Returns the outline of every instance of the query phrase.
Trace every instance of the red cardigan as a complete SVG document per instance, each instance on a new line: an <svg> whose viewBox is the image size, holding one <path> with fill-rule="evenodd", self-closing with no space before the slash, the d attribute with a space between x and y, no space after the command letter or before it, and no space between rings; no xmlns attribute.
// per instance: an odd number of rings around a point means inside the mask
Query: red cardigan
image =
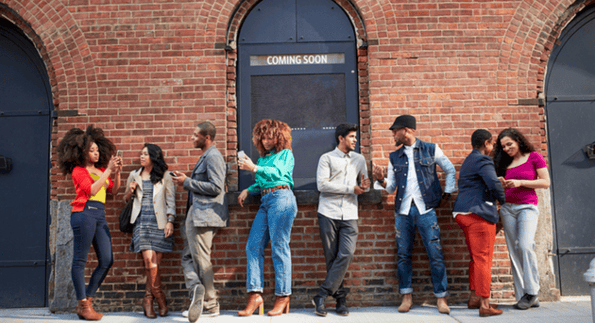
<svg viewBox="0 0 595 323"><path fill-rule="evenodd" d="M76 192L76 196L74 200L71 204L72 208L73 206L72 212L79 212L83 210L86 203L90 196L91 187L94 182L90 174L85 167L80 166L76 166L72 172L72 177ZM108 176L108 184L107 192L112 193L112 188L114 184L112 180ZM99 167L98 169L105 173L105 167Z"/></svg>

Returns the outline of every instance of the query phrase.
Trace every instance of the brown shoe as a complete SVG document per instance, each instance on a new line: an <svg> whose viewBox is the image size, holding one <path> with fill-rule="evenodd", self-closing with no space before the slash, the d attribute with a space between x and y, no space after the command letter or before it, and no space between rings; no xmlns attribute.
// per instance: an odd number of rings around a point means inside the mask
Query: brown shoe
<svg viewBox="0 0 595 323"><path fill-rule="evenodd" d="M445 297L442 297L437 299L437 305L439 313L446 314L450 314L450 309L448 305Z"/></svg>
<svg viewBox="0 0 595 323"><path fill-rule="evenodd" d="M407 295L403 296L402 302L398 309L399 312L404 313L409 312L409 311L412 307L412 297L407 297L405 296Z"/></svg>
<svg viewBox="0 0 595 323"><path fill-rule="evenodd" d="M154 297L157 302L159 310L159 315L163 317L163 316L167 316L168 312L167 303L165 296L162 290L161 281L159 271L159 267L154 267L149 269L150 275L146 277L151 279L151 287L152 293Z"/></svg>
<svg viewBox="0 0 595 323"><path fill-rule="evenodd" d="M495 309L490 307L489 309L481 308L479 310L479 316L482 317L486 317L491 316L500 315L504 312L503 311L499 309Z"/></svg>
<svg viewBox="0 0 595 323"><path fill-rule="evenodd" d="M104 316L101 314L96 312L92 307L91 302L87 299L82 299L84 300L79 300L76 309L76 313L80 319L88 320L93 321L102 320L100 319Z"/></svg>
<svg viewBox="0 0 595 323"><path fill-rule="evenodd" d="M256 309L257 307L259 310L259 314L257 315L263 315L264 313L263 298L262 299L261 293L255 292L250 292L249 294L248 301L247 305L245 309L241 311L238 311L238 315L241 316L251 316Z"/></svg>
<svg viewBox="0 0 595 323"><path fill-rule="evenodd" d="M289 312L290 296L276 296L276 297L273 309L267 313L270 316L275 316L283 314L283 313L288 314Z"/></svg>
<svg viewBox="0 0 595 323"><path fill-rule="evenodd" d="M481 306L481 298L479 297L475 297L477 298L470 298L468 301L468 309L479 309ZM490 303L490 308L496 309L497 307L498 309L498 304L494 304Z"/></svg>
<svg viewBox="0 0 595 323"><path fill-rule="evenodd" d="M144 313L147 318L156 318L157 316L154 310L153 302L154 298L152 291L151 285L154 280L155 279L150 277L152 273L150 269L146 267L145 271L146 277L146 282L145 295L143 301L143 305L142 303Z"/></svg>

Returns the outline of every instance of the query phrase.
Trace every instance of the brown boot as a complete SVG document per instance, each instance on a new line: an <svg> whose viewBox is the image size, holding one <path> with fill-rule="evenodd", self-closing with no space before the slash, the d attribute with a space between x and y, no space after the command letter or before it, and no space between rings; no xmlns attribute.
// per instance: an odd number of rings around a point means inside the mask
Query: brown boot
<svg viewBox="0 0 595 323"><path fill-rule="evenodd" d="M165 296L162 290L161 281L158 267L154 267L149 269L152 282L151 287L153 296L157 300L159 311L159 315L163 317L163 316L167 316L168 312L167 303Z"/></svg>
<svg viewBox="0 0 595 323"><path fill-rule="evenodd" d="M80 319L88 320L93 321L102 320L100 319L104 316L102 314L95 312L93 308L92 309L91 301L87 299L82 299L84 300L79 300L76 309L76 313Z"/></svg>
<svg viewBox="0 0 595 323"><path fill-rule="evenodd" d="M410 294L405 294L403 296L401 305L398 307L398 311L402 313L410 312L409 311L413 305L412 300L412 295Z"/></svg>
<svg viewBox="0 0 595 323"><path fill-rule="evenodd" d="M288 314L289 310L290 296L276 296L276 297L273 309L267 313L270 316L275 316L283 314L283 313Z"/></svg>
<svg viewBox="0 0 595 323"><path fill-rule="evenodd" d="M143 305L142 303L144 313L147 318L156 318L157 316L154 310L153 303L154 297L153 297L151 285L154 280L150 278L151 274L151 270L148 268L145 269L146 277L146 282L145 295L143 301Z"/></svg>
<svg viewBox="0 0 595 323"><path fill-rule="evenodd" d="M241 316L251 316L257 307L259 310L259 315L263 315L264 313L263 299L261 293L256 292L252 292L250 293L249 294L248 301L247 305L245 309L241 311L238 311L238 315Z"/></svg>

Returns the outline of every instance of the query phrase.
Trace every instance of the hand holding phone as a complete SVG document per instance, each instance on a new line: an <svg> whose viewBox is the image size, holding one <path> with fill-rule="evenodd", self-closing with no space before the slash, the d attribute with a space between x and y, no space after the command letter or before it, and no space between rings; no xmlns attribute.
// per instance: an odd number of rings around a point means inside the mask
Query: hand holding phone
<svg viewBox="0 0 595 323"><path fill-rule="evenodd" d="M177 176L173 171L170 171L169 174L174 177L178 177Z"/></svg>
<svg viewBox="0 0 595 323"><path fill-rule="evenodd" d="M244 150L243 152L242 150L238 152L238 159L243 159L247 158L247 156L244 152Z"/></svg>

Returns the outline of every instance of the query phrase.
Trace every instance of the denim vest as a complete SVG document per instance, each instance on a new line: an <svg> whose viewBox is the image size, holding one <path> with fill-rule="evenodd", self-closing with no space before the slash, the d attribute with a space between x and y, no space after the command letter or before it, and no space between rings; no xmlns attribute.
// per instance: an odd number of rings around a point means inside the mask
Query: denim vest
<svg viewBox="0 0 595 323"><path fill-rule="evenodd" d="M421 194L427 209L439 207L442 194L442 189L437 174L435 156L435 144L425 142L421 140L417 139L413 149L415 168ZM400 211L402 200L405 193L405 188L407 183L408 165L408 158L404 151L404 146L388 155L393 168L397 190L395 201L395 209L397 213Z"/></svg>

